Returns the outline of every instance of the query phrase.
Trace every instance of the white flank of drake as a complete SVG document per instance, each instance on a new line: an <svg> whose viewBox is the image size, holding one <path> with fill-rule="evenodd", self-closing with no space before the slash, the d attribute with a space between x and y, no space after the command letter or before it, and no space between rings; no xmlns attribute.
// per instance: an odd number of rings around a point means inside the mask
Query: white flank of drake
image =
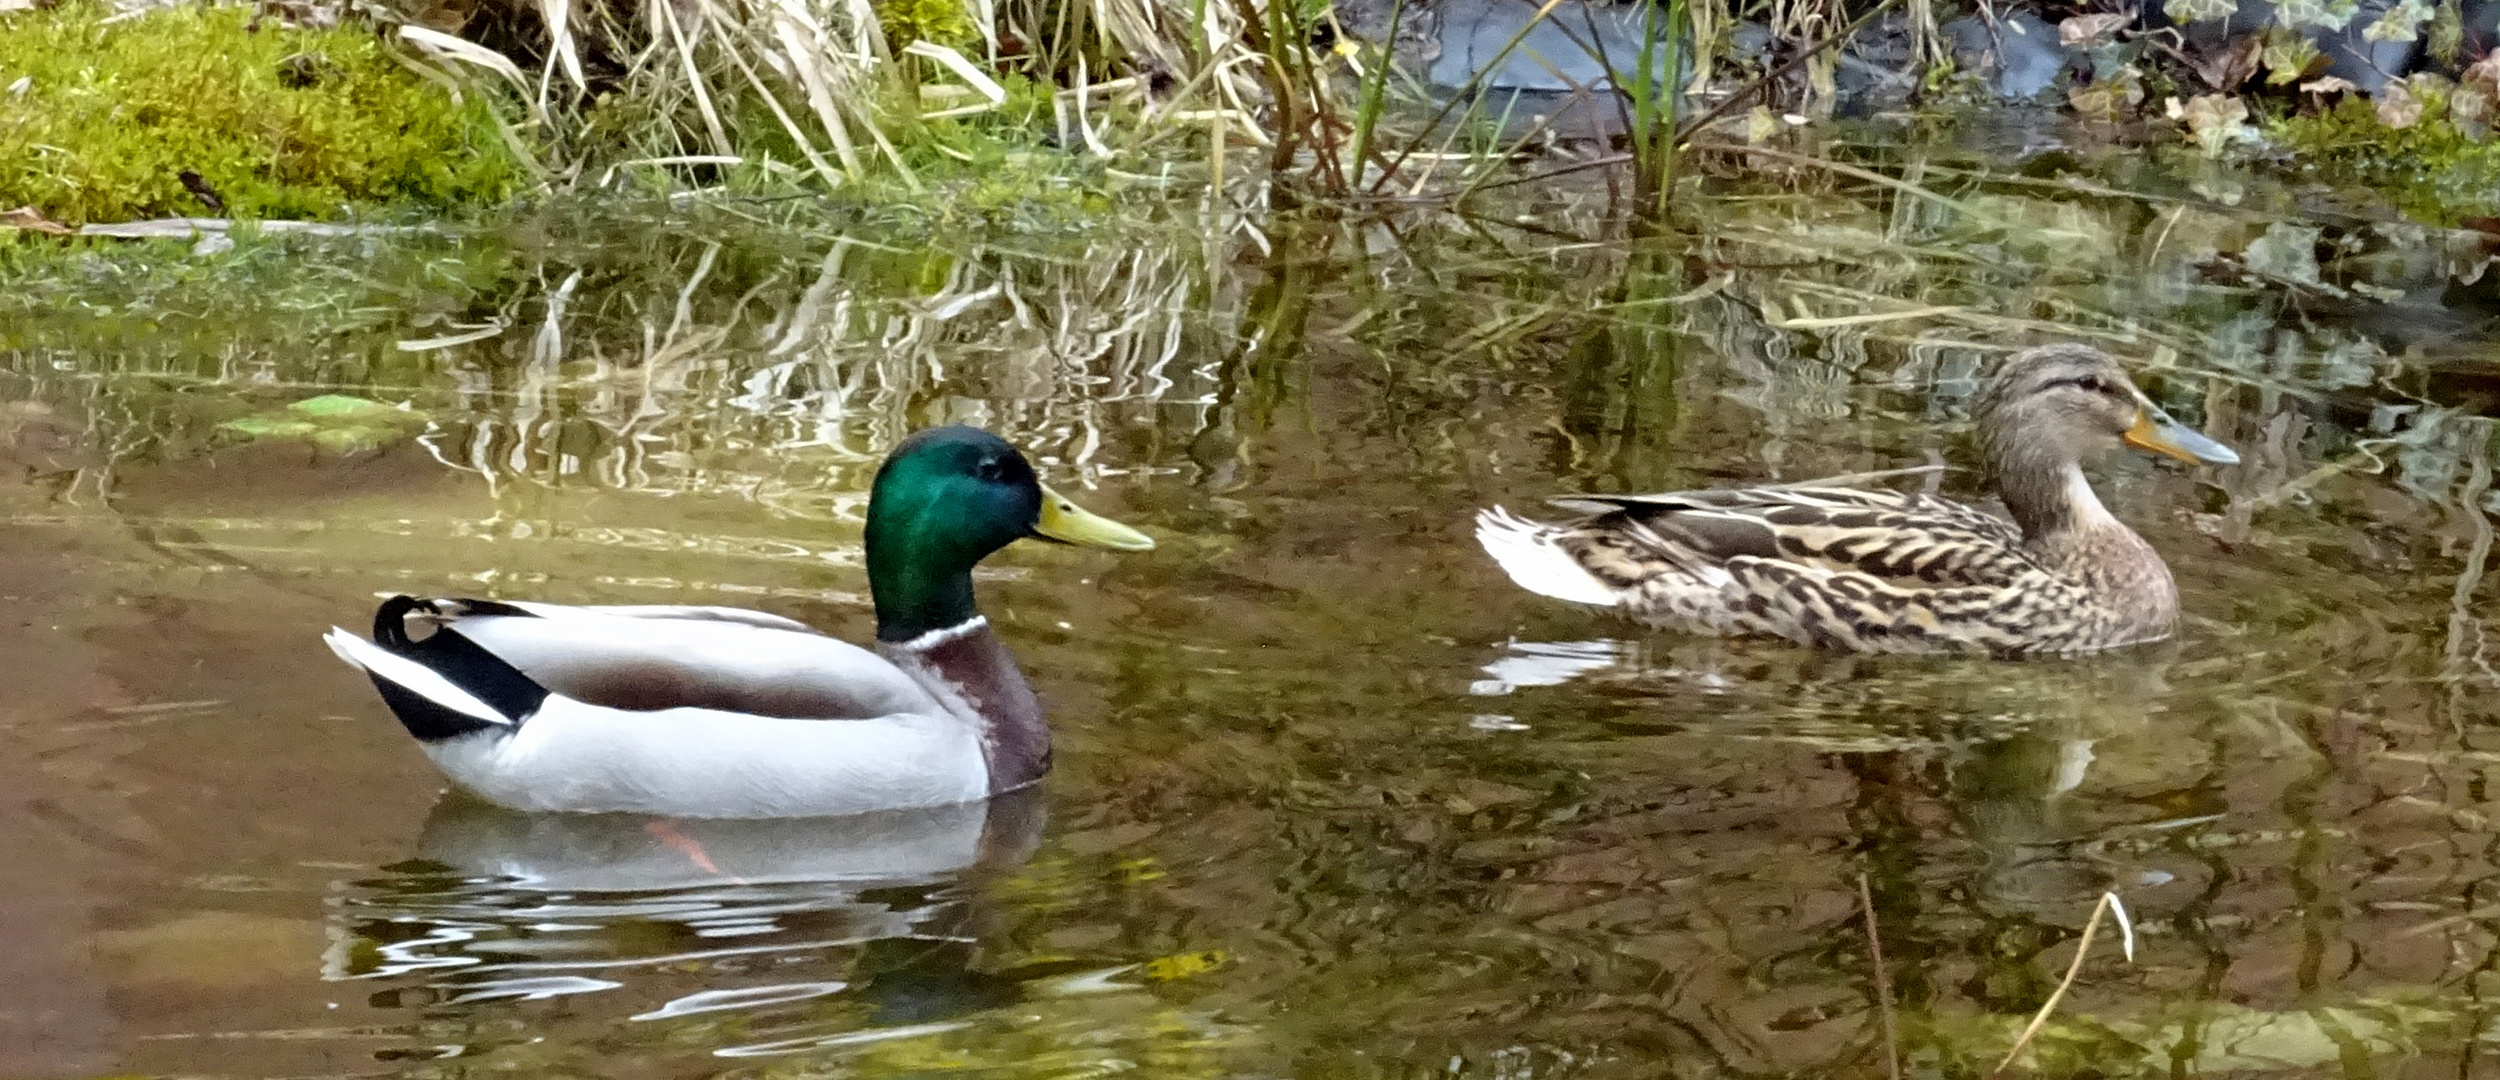
<svg viewBox="0 0 2500 1080"><path fill-rule="evenodd" d="M395 684L445 708L485 722L509 726L513 721L431 669L387 651L381 647L334 626L324 637L325 642L337 656L350 665Z"/></svg>
<svg viewBox="0 0 2500 1080"><path fill-rule="evenodd" d="M1501 506L1479 512L1476 519L1476 537L1483 548L1516 584L1534 593L1571 602L1610 607L1621 603L1622 593L1591 575L1575 558L1554 544L1552 528L1514 516Z"/></svg>
<svg viewBox="0 0 2500 1080"><path fill-rule="evenodd" d="M858 720L807 720L760 717L694 708L626 712L550 695L537 713L516 729L485 731L424 744L425 751L450 778L495 803L525 811L637 812L686 817L828 816L969 802L988 797L988 766L976 729L953 717L900 715Z"/></svg>

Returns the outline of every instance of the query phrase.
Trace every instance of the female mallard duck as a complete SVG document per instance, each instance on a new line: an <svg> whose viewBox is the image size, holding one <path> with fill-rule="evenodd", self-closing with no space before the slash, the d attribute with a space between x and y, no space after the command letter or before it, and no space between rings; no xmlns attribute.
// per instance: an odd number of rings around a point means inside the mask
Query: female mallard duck
<svg viewBox="0 0 2500 1080"><path fill-rule="evenodd" d="M390 708L446 774L490 801L521 810L642 812L694 817L769 817L843 814L967 802L1029 785L1049 769L1049 735L1039 704L1011 655L975 608L970 572L987 555L1024 536L1134 552L1154 546L1145 535L1084 511L1039 483L1030 464L1010 444L975 428L949 427L919 431L893 449L874 479L866 524L867 571L877 617L876 651L858 648L772 614L717 607L582 607L460 599L391 598L378 610L371 643L335 627L324 639L340 657L368 674Z"/></svg>
<svg viewBox="0 0 2500 1080"><path fill-rule="evenodd" d="M2234 464L2234 451L2173 420L2144 396L2110 357L2087 346L2064 344L2029 349L2010 357L1982 391L1975 409L1982 459L2012 521L1932 495L1845 487L1837 482L1635 496L1578 496L1554 501L1588 516L1558 525L1525 521L1498 507L1477 515L1477 540L1516 583L1534 592L1579 603L1615 607L1656 626L1703 634L1779 636L1803 643L1866 652L1978 652L2002 656L2091 651L2163 639L2177 623L2176 585L2157 552L2103 508L2080 464L2121 443L2195 462Z"/></svg>

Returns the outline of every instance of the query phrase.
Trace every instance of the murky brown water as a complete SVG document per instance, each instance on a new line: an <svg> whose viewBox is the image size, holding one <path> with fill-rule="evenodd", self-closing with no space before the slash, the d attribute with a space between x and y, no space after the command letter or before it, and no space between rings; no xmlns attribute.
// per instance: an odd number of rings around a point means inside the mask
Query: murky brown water
<svg viewBox="0 0 2500 1080"><path fill-rule="evenodd" d="M2500 731L2486 586L2493 436L2481 237L2357 221L2317 194L2112 158L2084 163L2125 197L2064 186L2058 158L1984 185L1935 161L1894 166L1937 198L1813 174L1696 203L1700 239L1660 245L1437 224L1271 227L1223 241L900 250L809 235L708 243L690 228L570 247L491 238L377 263L340 250L278 250L230 291L116 264L22 292L0 325L0 867L0 1075L211 1075L1880 1077L1885 1058L1857 879L1872 892L1908 1073L1983 1074L2058 980L2094 898L2114 889L2136 915L2137 962L2097 945L2034 1064L2052 1075L2491 1076L2500 962ZM1023 546L992 562L983 597L1054 710L1061 765L1033 801L829 824L510 816L458 799L316 634L394 591L760 606L858 636L869 630L856 522L874 460L903 430L958 419L1009 433L1063 486L1165 541L1141 558ZM1966 460L1961 402L1989 358L2051 335L2103 342L2249 462L2216 474L2113 460L2103 495L2171 558L2193 618L2175 644L2071 663L1861 658L1643 634L1515 591L1467 539L1471 509L1566 490L1682 486ZM421 409L316 445L218 427L327 392ZM1563 196L1542 223L1582 229Z"/></svg>

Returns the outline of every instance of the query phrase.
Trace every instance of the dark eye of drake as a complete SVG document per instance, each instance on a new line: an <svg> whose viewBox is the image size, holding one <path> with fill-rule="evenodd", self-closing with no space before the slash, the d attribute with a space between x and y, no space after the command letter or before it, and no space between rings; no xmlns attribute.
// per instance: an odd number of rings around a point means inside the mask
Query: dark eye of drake
<svg viewBox="0 0 2500 1080"><path fill-rule="evenodd" d="M985 482L997 482L1003 479L1005 471L1003 461L995 457L985 457L976 463L973 471L975 476Z"/></svg>

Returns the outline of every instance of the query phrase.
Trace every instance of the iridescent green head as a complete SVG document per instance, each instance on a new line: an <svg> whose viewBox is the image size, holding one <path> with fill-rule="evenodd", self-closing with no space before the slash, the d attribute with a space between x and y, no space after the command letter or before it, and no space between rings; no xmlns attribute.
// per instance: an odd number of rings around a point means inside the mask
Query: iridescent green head
<svg viewBox="0 0 2500 1080"><path fill-rule="evenodd" d="M870 588L878 611L878 639L895 643L961 624L976 614L970 575L972 568L991 553L1021 538L1038 537L1081 545L1133 551L1151 549L1154 541L1137 531L1089 513L1041 484L1030 464L1014 447L992 434L962 425L916 431L893 449L875 477L867 514L866 551Z"/></svg>

